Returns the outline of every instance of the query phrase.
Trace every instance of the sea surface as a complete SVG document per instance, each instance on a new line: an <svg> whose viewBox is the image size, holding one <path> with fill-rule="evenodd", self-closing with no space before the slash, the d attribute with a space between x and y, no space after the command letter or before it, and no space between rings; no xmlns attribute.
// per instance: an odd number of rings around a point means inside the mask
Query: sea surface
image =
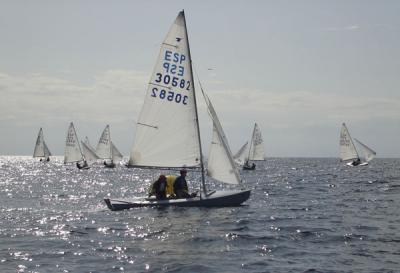
<svg viewBox="0 0 400 273"><path fill-rule="evenodd" d="M100 163L87 170L79 170L62 164L62 157L47 163L42 163L29 157L1 156L0 161L0 272L224 272L400 272L400 159L375 159L370 165L362 167L346 167L333 158L270 158L257 165L257 170L242 172L244 186L252 190L251 198L243 206L231 208L138 208L127 211L113 212L106 207L103 198L123 198L138 197L146 195L149 184L161 172L126 168L121 165L114 169L104 169ZM188 172L189 187L197 191L199 173ZM223 187L214 181L210 183L210 189Z"/></svg>

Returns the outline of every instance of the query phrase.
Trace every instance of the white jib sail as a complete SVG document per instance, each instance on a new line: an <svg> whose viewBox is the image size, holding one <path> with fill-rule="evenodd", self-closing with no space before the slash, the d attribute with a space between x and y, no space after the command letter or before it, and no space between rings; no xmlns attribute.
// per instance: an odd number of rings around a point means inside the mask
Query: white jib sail
<svg viewBox="0 0 400 273"><path fill-rule="evenodd" d="M183 12L180 12L169 31L167 36L162 44L158 58L146 92L144 103L137 122L135 137L128 165L134 166L183 167L181 166L194 167L200 166L200 147L197 126L194 92L189 54L188 38L186 34L186 24Z"/></svg>
<svg viewBox="0 0 400 273"><path fill-rule="evenodd" d="M249 160L265 160L265 154L263 141L261 131L257 124L258 123L255 123L250 147Z"/></svg>
<svg viewBox="0 0 400 273"><path fill-rule="evenodd" d="M343 122L340 134L340 157L342 161L350 160L359 158L357 151L346 126Z"/></svg>
<svg viewBox="0 0 400 273"><path fill-rule="evenodd" d="M44 151L44 157L47 158L52 155L51 154L51 153L45 141L43 141Z"/></svg>
<svg viewBox="0 0 400 273"><path fill-rule="evenodd" d="M111 142L112 150L112 158L114 162L118 162L122 160L123 159L123 155L120 152L116 147L113 142Z"/></svg>
<svg viewBox="0 0 400 273"><path fill-rule="evenodd" d="M208 107L209 112L213 122L213 135L209 155L207 169L207 174L211 177L219 181L231 184L238 184L241 182L239 173L235 165L231 151L229 147L228 142L218 118L216 113L210 101L207 96L203 93L205 99Z"/></svg>
<svg viewBox="0 0 400 273"><path fill-rule="evenodd" d="M356 139L354 139L360 146L365 159L365 161L369 162L370 161L376 156L376 152L358 140Z"/></svg>
<svg viewBox="0 0 400 273"><path fill-rule="evenodd" d="M112 157L112 151L110 133L110 129L108 124L103 131L96 148L96 154L100 157L98 158L107 159L111 159Z"/></svg>
<svg viewBox="0 0 400 273"><path fill-rule="evenodd" d="M76 162L84 160L75 129L73 123L71 122L67 133L66 144L64 158L64 163L69 163Z"/></svg>
<svg viewBox="0 0 400 273"><path fill-rule="evenodd" d="M92 150L91 149L86 143L82 141L81 143L82 145L82 151L86 160L89 161L95 161L99 158L96 153Z"/></svg>
<svg viewBox="0 0 400 273"><path fill-rule="evenodd" d="M96 154L96 151L92 145L91 145L89 140L87 136L86 135L85 140L84 142L87 148L90 149L91 152L95 154ZM98 155L97 158L99 158Z"/></svg>
<svg viewBox="0 0 400 273"><path fill-rule="evenodd" d="M246 142L233 157L236 163L240 165L244 165L246 158L248 154L248 142Z"/></svg>

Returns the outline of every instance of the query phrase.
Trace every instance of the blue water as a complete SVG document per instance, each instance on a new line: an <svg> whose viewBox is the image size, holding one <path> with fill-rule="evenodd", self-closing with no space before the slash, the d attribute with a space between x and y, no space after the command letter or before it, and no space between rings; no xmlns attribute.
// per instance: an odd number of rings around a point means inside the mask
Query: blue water
<svg viewBox="0 0 400 273"><path fill-rule="evenodd" d="M228 208L139 208L128 211L114 212L108 210L103 202L103 197L124 198L143 196L153 176L148 170L127 169L121 166L115 169L105 169L100 164L86 171L63 165L61 159L44 164L27 157L0 157L0 272L235 272L400 272L400 159L376 159L367 167L347 167L340 165L337 159L317 159L273 158L258 166L258 170L242 173L246 186L253 190L250 198L242 207ZM199 183L191 181L199 174L188 173L189 186L197 188ZM221 187L214 182L210 187Z"/></svg>

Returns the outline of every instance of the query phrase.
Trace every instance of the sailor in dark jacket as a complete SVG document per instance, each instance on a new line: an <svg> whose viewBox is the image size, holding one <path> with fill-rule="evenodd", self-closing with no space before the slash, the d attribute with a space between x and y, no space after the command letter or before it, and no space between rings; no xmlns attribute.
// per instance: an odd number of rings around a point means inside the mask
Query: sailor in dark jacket
<svg viewBox="0 0 400 273"><path fill-rule="evenodd" d="M174 192L177 198L188 198L192 197L189 193L187 183L185 178L187 173L186 169L179 170L181 175L178 177L176 179L174 183Z"/></svg>
<svg viewBox="0 0 400 273"><path fill-rule="evenodd" d="M166 199L166 192L167 184L167 180L165 175L160 175L157 181L154 182L153 187L156 198L157 199L159 200Z"/></svg>

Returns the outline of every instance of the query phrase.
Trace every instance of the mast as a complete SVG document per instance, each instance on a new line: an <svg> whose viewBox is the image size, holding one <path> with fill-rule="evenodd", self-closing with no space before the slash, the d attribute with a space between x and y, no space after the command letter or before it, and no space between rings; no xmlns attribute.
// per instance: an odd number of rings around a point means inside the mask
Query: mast
<svg viewBox="0 0 400 273"><path fill-rule="evenodd" d="M251 138L250 146L249 147L249 151L247 161L247 163L250 159L250 155L253 144L253 141L256 127L256 123L255 123L253 131Z"/></svg>
<svg viewBox="0 0 400 273"><path fill-rule="evenodd" d="M82 152L82 150L80 146L76 131L74 126L72 122L71 122L74 132L76 140L77 140L77 144L79 148L81 154L81 158L83 161L87 161L86 160Z"/></svg>
<svg viewBox="0 0 400 273"><path fill-rule="evenodd" d="M356 153L357 157L358 160L360 157L353 141L345 123L343 123L343 125L345 128L349 137L351 143Z"/></svg>
<svg viewBox="0 0 400 273"><path fill-rule="evenodd" d="M195 119L197 131L199 145L200 155L201 175L202 175L201 182L202 187L201 187L204 194L206 194L207 191L205 183L205 177L204 166L202 148L200 132L199 122L197 105L196 98L195 86L194 82L193 71L191 54L190 50L189 39L187 29L186 20L184 10L181 10L182 13L185 26L185 32L187 40L188 47L189 63L191 72L191 80L193 87L193 93L195 109Z"/></svg>

